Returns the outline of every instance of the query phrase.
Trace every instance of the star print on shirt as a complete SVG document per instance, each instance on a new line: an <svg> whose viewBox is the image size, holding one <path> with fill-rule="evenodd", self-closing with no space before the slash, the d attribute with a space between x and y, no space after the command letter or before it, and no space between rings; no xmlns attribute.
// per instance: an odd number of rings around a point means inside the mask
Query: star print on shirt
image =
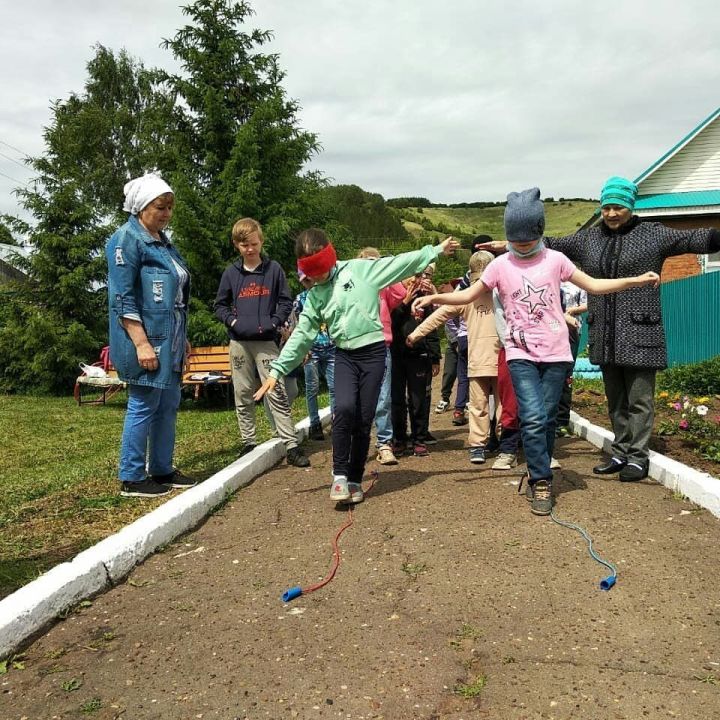
<svg viewBox="0 0 720 720"><path fill-rule="evenodd" d="M523 290L525 294L517 298L517 302L527 305L529 315L533 315L538 307L549 307L545 300L545 295L549 286L547 285L539 287L535 287L529 279L523 276Z"/></svg>

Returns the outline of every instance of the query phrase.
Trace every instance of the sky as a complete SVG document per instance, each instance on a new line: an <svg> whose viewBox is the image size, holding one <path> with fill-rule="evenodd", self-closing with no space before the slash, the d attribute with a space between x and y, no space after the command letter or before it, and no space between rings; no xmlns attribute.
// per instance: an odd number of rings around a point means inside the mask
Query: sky
<svg viewBox="0 0 720 720"><path fill-rule="evenodd" d="M447 0L443 3L424 0L253 0L255 12L247 27L272 30L275 38L266 49L279 53L286 94L300 103L300 126L318 134L323 151L310 164L336 183L352 183L388 197L421 196L440 203L500 200L510 191L538 185L544 197L597 197L605 178L617 174L635 178L720 105L720 4L715 0L627 0L621 4L589 3L572 0ZM179 5L171 0L25 0L0 0L0 213L21 213L13 189L33 177L21 159L44 153L43 129L51 122L51 103L82 91L95 43L117 51L124 48L147 65L177 70L172 54L158 45L186 22Z"/></svg>

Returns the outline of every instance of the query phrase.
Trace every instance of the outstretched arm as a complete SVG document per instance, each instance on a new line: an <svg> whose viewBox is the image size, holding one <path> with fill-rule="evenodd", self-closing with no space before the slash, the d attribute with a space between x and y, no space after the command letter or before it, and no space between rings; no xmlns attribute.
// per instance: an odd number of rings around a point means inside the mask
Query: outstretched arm
<svg viewBox="0 0 720 720"><path fill-rule="evenodd" d="M413 303L412 308L413 312L417 312L422 308L431 304L438 305L466 305L473 302L483 294L491 290L480 280L465 290L457 292L427 295L417 298Z"/></svg>
<svg viewBox="0 0 720 720"><path fill-rule="evenodd" d="M654 287L658 286L660 282L660 277L657 273L650 271L638 276L614 279L600 279L594 278L579 270L576 270L569 279L576 285L589 293L599 295L612 293L632 288L650 285Z"/></svg>

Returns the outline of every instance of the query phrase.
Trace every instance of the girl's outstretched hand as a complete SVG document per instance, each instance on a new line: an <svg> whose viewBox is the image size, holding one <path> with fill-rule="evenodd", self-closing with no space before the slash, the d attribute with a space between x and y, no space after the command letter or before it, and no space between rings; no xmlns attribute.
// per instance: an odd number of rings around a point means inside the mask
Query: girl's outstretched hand
<svg viewBox="0 0 720 720"><path fill-rule="evenodd" d="M453 254L456 249L460 247L460 243L450 236L439 245L444 249L442 251L444 255L448 256Z"/></svg>
<svg viewBox="0 0 720 720"><path fill-rule="evenodd" d="M277 383L276 379L272 377L268 377L267 379L253 396L254 401L258 401L262 399L265 394L273 391Z"/></svg>
<svg viewBox="0 0 720 720"><path fill-rule="evenodd" d="M652 271L649 271L641 275L635 277L639 285L650 285L654 287L658 287L660 283L660 276L656 273Z"/></svg>
<svg viewBox="0 0 720 720"><path fill-rule="evenodd" d="M492 252L493 254L504 253L507 249L507 243L504 241L491 241L475 245L476 252L478 250L486 250Z"/></svg>
<svg viewBox="0 0 720 720"><path fill-rule="evenodd" d="M417 315L422 308L433 304L434 295L425 295L419 297L414 300L411 307L411 311L413 315Z"/></svg>

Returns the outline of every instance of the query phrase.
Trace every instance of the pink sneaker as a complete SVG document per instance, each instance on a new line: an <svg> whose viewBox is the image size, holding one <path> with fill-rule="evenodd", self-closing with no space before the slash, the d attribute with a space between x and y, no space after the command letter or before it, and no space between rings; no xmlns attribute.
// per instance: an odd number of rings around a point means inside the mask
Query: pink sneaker
<svg viewBox="0 0 720 720"><path fill-rule="evenodd" d="M420 457L424 457L429 455L428 449L425 444L419 443L415 443L413 449L413 455Z"/></svg>

